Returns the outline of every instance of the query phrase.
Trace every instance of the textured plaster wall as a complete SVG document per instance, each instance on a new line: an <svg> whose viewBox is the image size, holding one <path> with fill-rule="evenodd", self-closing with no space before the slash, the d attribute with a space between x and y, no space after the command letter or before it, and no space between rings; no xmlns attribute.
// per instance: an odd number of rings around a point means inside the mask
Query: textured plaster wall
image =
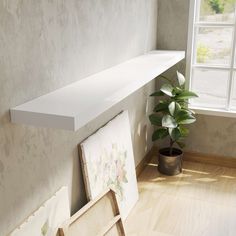
<svg viewBox="0 0 236 236"><path fill-rule="evenodd" d="M190 135L186 141L187 147L186 149L192 151L202 153L213 154L223 156L236 158L236 118L219 117L215 116L197 115L197 122L192 125L190 131Z"/></svg>
<svg viewBox="0 0 236 236"><path fill-rule="evenodd" d="M186 150L209 154L214 154L224 156L236 157L236 118L230 118L213 116L199 115L197 117L197 122L190 126L190 134L186 142ZM158 23L157 44L157 48L177 50L186 50L187 44L188 21L189 1L191 0L174 0L170 1L162 0L158 0ZM179 64L173 69L169 70L166 74L172 78L175 74L175 70L177 69L183 72L185 71L185 62Z"/></svg>
<svg viewBox="0 0 236 236"><path fill-rule="evenodd" d="M96 130L123 109L129 109L135 158L135 164L139 163L152 144L149 137L151 130L146 118L146 113L152 109L152 101L147 101L148 95L155 89L154 81L136 92L76 132L16 125L9 122L9 108L20 104L99 71L156 48L157 22L157 0L65 0L58 0L30 1L18 0L12 1L4 0L0 2L0 160L0 235L5 235L22 221L29 214L45 201L59 188L66 184L69 188L72 212L78 210L85 202L85 195L80 166L78 159L77 144ZM93 96L89 92L88 87L88 96Z"/></svg>
<svg viewBox="0 0 236 236"><path fill-rule="evenodd" d="M188 22L189 0L173 0L169 1L163 0L158 0L158 23L157 46L159 49L186 50L187 42Z"/></svg>
<svg viewBox="0 0 236 236"><path fill-rule="evenodd" d="M187 46L188 22L189 0L174 0L170 1L162 0L158 0L158 9L157 42L157 48L165 50L169 49L170 50L186 50ZM165 75L169 77L172 77L176 75L176 70L180 70L183 74L185 71L185 65L186 63L184 59L174 67L167 71Z"/></svg>

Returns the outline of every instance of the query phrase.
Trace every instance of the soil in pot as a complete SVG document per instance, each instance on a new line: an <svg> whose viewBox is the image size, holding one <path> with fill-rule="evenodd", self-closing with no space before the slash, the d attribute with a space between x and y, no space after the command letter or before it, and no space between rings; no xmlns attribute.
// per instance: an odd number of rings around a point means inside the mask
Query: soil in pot
<svg viewBox="0 0 236 236"><path fill-rule="evenodd" d="M168 148L164 148L159 150L158 164L158 168L159 172L166 175L171 175L169 176L180 174L182 171L182 161L183 153L180 149L174 148L173 149L172 155L170 157L170 149Z"/></svg>

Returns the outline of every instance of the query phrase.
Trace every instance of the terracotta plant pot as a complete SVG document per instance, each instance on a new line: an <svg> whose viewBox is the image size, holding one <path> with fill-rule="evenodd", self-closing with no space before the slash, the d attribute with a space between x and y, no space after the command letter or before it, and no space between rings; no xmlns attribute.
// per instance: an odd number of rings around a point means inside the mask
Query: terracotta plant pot
<svg viewBox="0 0 236 236"><path fill-rule="evenodd" d="M174 148L173 149L172 155L170 157L170 149L168 148L164 148L159 150L158 164L158 168L159 172L166 175L171 175L169 176L180 174L182 171L182 161L183 153L180 149Z"/></svg>

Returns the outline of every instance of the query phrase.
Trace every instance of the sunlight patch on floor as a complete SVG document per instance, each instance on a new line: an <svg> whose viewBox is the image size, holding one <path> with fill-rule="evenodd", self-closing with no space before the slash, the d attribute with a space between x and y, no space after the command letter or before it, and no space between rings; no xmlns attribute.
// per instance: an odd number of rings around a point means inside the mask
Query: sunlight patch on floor
<svg viewBox="0 0 236 236"><path fill-rule="evenodd" d="M217 179L209 178L200 178L196 179L197 181L206 182L213 182L217 181Z"/></svg>
<svg viewBox="0 0 236 236"><path fill-rule="evenodd" d="M235 179L236 177L225 175L220 175L222 176L218 176L220 177L228 179Z"/></svg>
<svg viewBox="0 0 236 236"><path fill-rule="evenodd" d="M187 172L201 174L207 175L210 173L201 171L186 169L182 169Z"/></svg>

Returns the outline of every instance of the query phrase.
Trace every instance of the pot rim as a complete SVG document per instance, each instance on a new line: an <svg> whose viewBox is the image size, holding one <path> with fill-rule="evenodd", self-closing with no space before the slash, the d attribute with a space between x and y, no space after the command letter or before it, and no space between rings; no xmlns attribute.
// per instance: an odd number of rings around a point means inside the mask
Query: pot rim
<svg viewBox="0 0 236 236"><path fill-rule="evenodd" d="M174 151L176 152L172 154L174 155L169 156L171 155L167 155L163 152L166 152L170 150L170 148L168 147L163 148L159 149L159 154L164 156L173 157L181 156L183 153L183 151L181 149L177 148L174 147L173 150Z"/></svg>

